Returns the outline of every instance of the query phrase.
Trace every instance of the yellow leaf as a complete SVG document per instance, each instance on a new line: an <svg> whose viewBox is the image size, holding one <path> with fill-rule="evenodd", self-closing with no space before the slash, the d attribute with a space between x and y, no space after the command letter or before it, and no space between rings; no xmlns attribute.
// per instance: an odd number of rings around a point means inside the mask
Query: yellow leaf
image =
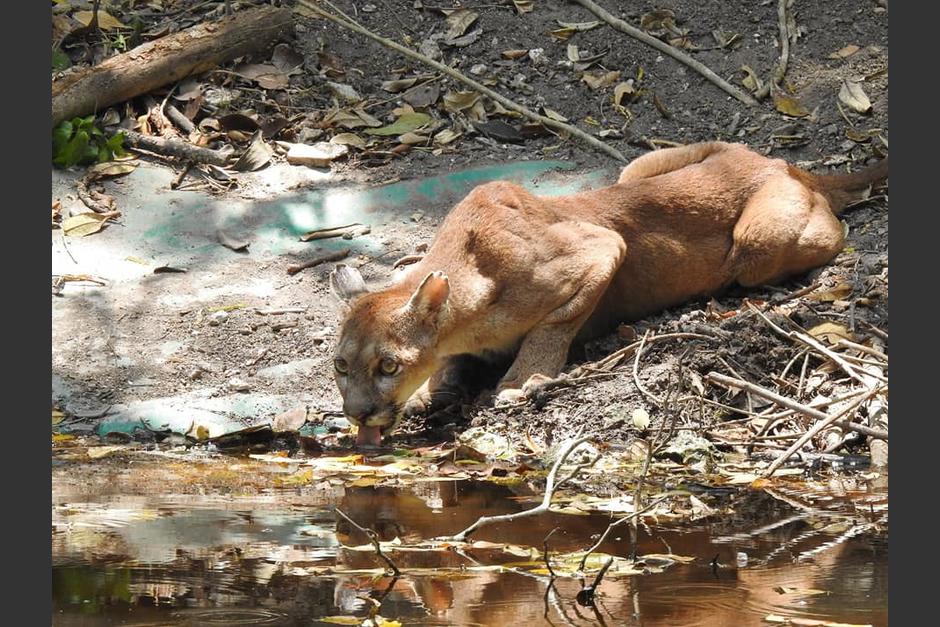
<svg viewBox="0 0 940 627"><path fill-rule="evenodd" d="M72 434L52 433L52 442L57 443L69 441L73 440L77 437Z"/></svg>
<svg viewBox="0 0 940 627"><path fill-rule="evenodd" d="M90 213L82 213L70 217L62 222L61 228L64 234L68 236L83 237L97 232L104 228L107 218L104 214Z"/></svg>
<svg viewBox="0 0 940 627"><path fill-rule="evenodd" d="M52 412L52 426L60 423L64 420L65 414L61 410L53 409Z"/></svg>
<svg viewBox="0 0 940 627"><path fill-rule="evenodd" d="M111 454L117 451L123 450L124 446L95 446L87 449L87 454L89 458L94 459L102 458Z"/></svg>
<svg viewBox="0 0 940 627"><path fill-rule="evenodd" d="M317 619L320 622L343 625L353 625L357 626L361 624L361 619L354 616L330 616Z"/></svg>
<svg viewBox="0 0 940 627"><path fill-rule="evenodd" d="M852 283L846 282L842 282L831 289L819 292L814 292L810 297L811 299L824 302L831 302L839 300L845 300L848 296L852 294L854 287Z"/></svg>
<svg viewBox="0 0 940 627"><path fill-rule="evenodd" d="M782 113L794 117L805 117L809 115L809 111L796 99L776 92L773 96L774 104L777 110Z"/></svg>
<svg viewBox="0 0 940 627"><path fill-rule="evenodd" d="M111 161L96 164L88 170L89 180L96 180L101 178L118 176L130 173L137 168L139 162L133 161Z"/></svg>
<svg viewBox="0 0 940 627"><path fill-rule="evenodd" d="M98 26L103 30L111 30L115 28L128 28L125 25L105 11L99 9L98 14ZM91 22L93 13L90 11L78 11L72 16L84 26L88 26Z"/></svg>

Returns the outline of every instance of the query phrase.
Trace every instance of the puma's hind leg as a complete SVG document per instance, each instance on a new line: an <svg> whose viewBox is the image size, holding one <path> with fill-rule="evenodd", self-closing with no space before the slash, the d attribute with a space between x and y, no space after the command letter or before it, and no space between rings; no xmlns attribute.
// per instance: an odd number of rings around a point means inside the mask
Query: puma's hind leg
<svg viewBox="0 0 940 627"><path fill-rule="evenodd" d="M809 189L789 176L773 177L752 196L735 226L733 236L733 279L745 287L774 283L787 277L805 272L830 262L844 247L843 227L823 196Z"/></svg>

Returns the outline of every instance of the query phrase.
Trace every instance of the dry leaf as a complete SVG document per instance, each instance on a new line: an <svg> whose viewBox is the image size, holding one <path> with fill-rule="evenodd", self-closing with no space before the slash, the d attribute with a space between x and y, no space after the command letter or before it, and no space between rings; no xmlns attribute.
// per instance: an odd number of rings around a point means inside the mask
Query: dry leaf
<svg viewBox="0 0 940 627"><path fill-rule="evenodd" d="M847 339L851 341L855 340L854 335L843 325L831 322L824 322L808 330L809 335L815 338L824 340L830 344L836 344L839 339Z"/></svg>
<svg viewBox="0 0 940 627"><path fill-rule="evenodd" d="M98 10L98 27L106 31L118 28L129 28L104 10ZM93 11L78 11L73 14L73 18L80 22L83 26L87 26L91 23Z"/></svg>
<svg viewBox="0 0 940 627"><path fill-rule="evenodd" d="M838 95L840 101L854 111L863 114L871 113L872 106L870 101L859 82L844 80Z"/></svg>
<svg viewBox="0 0 940 627"><path fill-rule="evenodd" d="M550 31L550 35L554 38L560 41L567 41L574 33L578 32L576 28L568 27L563 28Z"/></svg>
<svg viewBox="0 0 940 627"><path fill-rule="evenodd" d="M831 289L819 292L817 291L810 295L811 299L824 302L831 302L839 300L845 300L853 291L854 287L852 283L846 282L842 282Z"/></svg>
<svg viewBox="0 0 940 627"><path fill-rule="evenodd" d="M576 32L580 32L590 30L601 25L601 21L579 22L574 23L570 22L564 22L557 20L558 25L565 29L572 29Z"/></svg>
<svg viewBox="0 0 940 627"><path fill-rule="evenodd" d="M835 52L828 55L828 58L833 59L843 59L848 57L854 54L860 50L859 46L852 44L846 46Z"/></svg>
<svg viewBox="0 0 940 627"><path fill-rule="evenodd" d="M456 132L453 130L448 128L441 131L434 136L434 143L440 145L446 145L452 142L461 136L461 133Z"/></svg>
<svg viewBox="0 0 940 627"><path fill-rule="evenodd" d="M412 78L384 81L381 85L382 89L391 93L398 93L407 89L415 85L415 84L419 79L419 77L412 77Z"/></svg>
<svg viewBox="0 0 940 627"><path fill-rule="evenodd" d="M480 98L480 93L473 91L465 91L461 92L453 91L448 91L443 97L444 109L449 112L454 113L471 108Z"/></svg>
<svg viewBox="0 0 940 627"><path fill-rule="evenodd" d="M522 14L530 12L534 9L534 0L513 0L513 3L516 9L518 14Z"/></svg>
<svg viewBox="0 0 940 627"><path fill-rule="evenodd" d="M332 93L339 99L354 103L362 100L362 98L355 89L348 85L344 84L327 81L326 84Z"/></svg>
<svg viewBox="0 0 940 627"><path fill-rule="evenodd" d="M312 167L328 167L334 160L347 154L348 150L347 146L341 143L325 142L318 142L312 145L302 144L291 144L288 151L286 158L289 163L293 165L302 165Z"/></svg>
<svg viewBox="0 0 940 627"><path fill-rule="evenodd" d="M96 459L104 457L116 452L124 449L126 447L120 446L95 446L87 449L87 454L89 458Z"/></svg>
<svg viewBox="0 0 940 627"><path fill-rule="evenodd" d="M330 143L351 146L362 149L366 148L366 141L354 133L340 133L330 138Z"/></svg>
<svg viewBox="0 0 940 627"><path fill-rule="evenodd" d="M104 228L108 219L120 215L119 212L97 213L89 212L87 213L81 213L70 217L63 221L61 227L64 234L68 236L81 237L89 235L97 232Z"/></svg>
<svg viewBox="0 0 940 627"><path fill-rule="evenodd" d="M133 161L111 161L96 164L89 168L87 175L89 182L103 178L119 176L130 173L137 168L139 162Z"/></svg>
<svg viewBox="0 0 940 627"><path fill-rule="evenodd" d="M479 14L468 9L458 9L449 15L445 20L448 25L448 29L445 36L445 40L454 40L462 36L467 30L478 18Z"/></svg>
<svg viewBox="0 0 940 627"><path fill-rule="evenodd" d="M581 79L584 82L592 89L597 89L607 87L613 84L619 79L621 72L619 71L607 71L609 72L596 73L592 74L586 73L582 74Z"/></svg>
<svg viewBox="0 0 940 627"><path fill-rule="evenodd" d="M365 133L373 135L386 136L399 135L413 131L426 125L432 120L431 116L425 113L417 112L413 112L403 114L392 124L379 128L372 128L365 130Z"/></svg>
<svg viewBox="0 0 940 627"><path fill-rule="evenodd" d="M783 114L795 117L804 117L809 115L809 111L796 99L780 93L774 93L773 98L776 109Z"/></svg>
<svg viewBox="0 0 940 627"><path fill-rule="evenodd" d="M561 122L566 122L569 120L559 113L546 107L542 107L543 114L550 119Z"/></svg>
<svg viewBox="0 0 940 627"><path fill-rule="evenodd" d="M501 56L506 59L511 60L515 60L524 57L528 55L529 51L528 49L513 49L501 52Z"/></svg>
<svg viewBox="0 0 940 627"><path fill-rule="evenodd" d="M629 79L628 81L620 83L614 90L613 99L613 103L619 106L623 105L624 98L628 98L628 102L633 100L637 95L637 91L635 88L633 79Z"/></svg>
<svg viewBox="0 0 940 627"><path fill-rule="evenodd" d="M650 417L647 411L643 408L637 408L632 411L631 417L634 427L641 432L649 428L650 422Z"/></svg>
<svg viewBox="0 0 940 627"><path fill-rule="evenodd" d="M761 80L753 69L747 65L743 65L740 69L745 73L745 77L740 81L746 88L752 92L757 92L762 88L763 84Z"/></svg>

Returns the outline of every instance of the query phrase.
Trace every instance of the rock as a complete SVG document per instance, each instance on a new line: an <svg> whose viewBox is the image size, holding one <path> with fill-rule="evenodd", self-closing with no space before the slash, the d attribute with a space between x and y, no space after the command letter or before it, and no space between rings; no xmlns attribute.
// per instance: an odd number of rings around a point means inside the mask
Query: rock
<svg viewBox="0 0 940 627"><path fill-rule="evenodd" d="M306 423L308 414L308 408L304 406L294 408L279 414L273 419L272 428L275 432L296 432Z"/></svg>
<svg viewBox="0 0 940 627"><path fill-rule="evenodd" d="M312 145L300 144L291 144L286 158L288 162L293 165L303 165L313 167L324 167L329 166L332 161L347 154L348 150L347 146L340 144L334 144L327 142L318 142Z"/></svg>
<svg viewBox="0 0 940 627"><path fill-rule="evenodd" d="M250 389L250 384L241 379L237 377L232 377L227 383L228 388L233 391L240 392L248 392Z"/></svg>

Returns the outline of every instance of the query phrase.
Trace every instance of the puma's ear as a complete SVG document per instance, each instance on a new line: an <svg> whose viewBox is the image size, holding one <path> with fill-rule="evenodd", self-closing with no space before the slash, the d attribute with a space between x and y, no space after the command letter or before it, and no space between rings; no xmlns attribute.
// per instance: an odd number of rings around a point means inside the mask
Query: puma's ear
<svg viewBox="0 0 940 627"><path fill-rule="evenodd" d="M447 299L450 291L448 279L444 272L437 271L427 275L411 297L406 307L412 313L422 318L431 315L437 314Z"/></svg>
<svg viewBox="0 0 940 627"><path fill-rule="evenodd" d="M364 281L359 271L344 264L338 264L330 275L330 285L333 292L340 300L347 304L368 291Z"/></svg>

